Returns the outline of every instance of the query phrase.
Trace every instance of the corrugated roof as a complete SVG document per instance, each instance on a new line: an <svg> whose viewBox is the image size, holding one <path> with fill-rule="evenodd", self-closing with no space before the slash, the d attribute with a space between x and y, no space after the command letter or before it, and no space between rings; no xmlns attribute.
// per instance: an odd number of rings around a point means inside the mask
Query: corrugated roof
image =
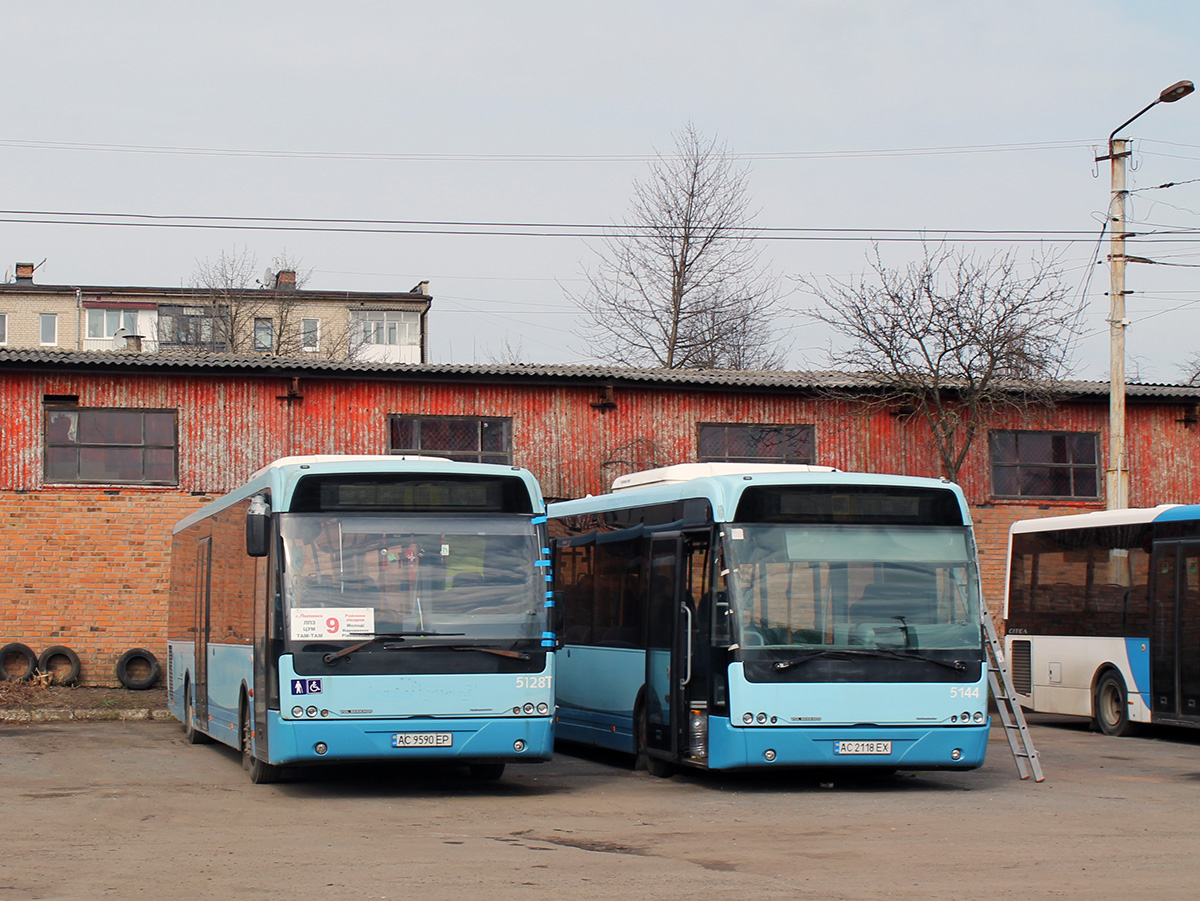
<svg viewBox="0 0 1200 901"><path fill-rule="evenodd" d="M812 391L866 391L888 383L877 374L831 371L760 371L645 369L604 365L560 364L401 364L285 358L267 355L237 355L170 353L138 354L125 351L87 352L50 350L0 349L0 367L103 371L145 371L195 373L257 373L290 377L303 376L350 377L367 375L388 379L462 380L512 382L582 382L590 384L652 385L656 384L695 388ZM1200 386L1129 383L1126 392L1130 398L1200 400ZM1069 380L1058 384L1054 393L1060 398L1108 396L1108 381Z"/></svg>

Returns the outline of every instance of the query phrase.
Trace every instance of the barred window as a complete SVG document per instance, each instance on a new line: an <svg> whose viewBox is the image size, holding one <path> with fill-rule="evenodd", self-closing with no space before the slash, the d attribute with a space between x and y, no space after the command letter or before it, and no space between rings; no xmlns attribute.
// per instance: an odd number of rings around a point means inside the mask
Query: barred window
<svg viewBox="0 0 1200 901"><path fill-rule="evenodd" d="M700 424L698 436L698 462L738 462L812 464L815 460L815 428L810 425L777 425Z"/></svg>
<svg viewBox="0 0 1200 901"><path fill-rule="evenodd" d="M456 461L506 464L511 465L511 419L487 419L472 417L423 417L391 415L389 419L390 454L421 454L445 457Z"/></svg>
<svg viewBox="0 0 1200 901"><path fill-rule="evenodd" d="M93 409L48 409L45 414L45 480L56 483L124 483L178 485L176 412L171 410Z"/></svg>
<svg viewBox="0 0 1200 901"><path fill-rule="evenodd" d="M1098 499L1100 482L1098 434L1089 432L1017 431L992 431L989 437L993 495L1003 497L1066 499Z"/></svg>

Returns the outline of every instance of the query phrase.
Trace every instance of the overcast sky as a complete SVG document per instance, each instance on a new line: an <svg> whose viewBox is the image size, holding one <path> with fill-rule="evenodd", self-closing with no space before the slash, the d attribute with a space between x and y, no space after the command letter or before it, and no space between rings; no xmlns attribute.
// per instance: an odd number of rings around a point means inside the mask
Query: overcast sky
<svg viewBox="0 0 1200 901"><path fill-rule="evenodd" d="M180 286L190 284L199 261L248 247L264 269L282 251L313 269L312 289L405 291L428 278L434 303L429 335L433 362L485 362L517 347L530 363L594 360L574 333L581 321L568 297L600 243L547 226L612 224L626 217L632 183L686 122L722 140L748 165L759 227L809 230L767 243L766 255L779 276L845 277L863 270L872 238L895 265L920 253L909 238L919 232L979 250L1060 251L1074 292L1087 291L1087 333L1073 370L1082 378L1107 378L1108 244L1096 245L1110 193L1108 163L1095 163L1109 132L1178 80L1200 78L1200 5L1192 0L1004 0L835 0L779 2L228 2L4 3L5 128L0 133L0 267L45 260L35 280L47 284ZM1130 244L1129 253L1159 261L1128 266L1129 375L1147 381L1179 381L1182 361L1200 350L1200 104L1199 94L1151 110L1121 134L1136 139L1130 219L1189 234ZM783 320L793 368L824 368L829 337L803 320L812 298L797 291ZM133 217L255 217L258 228L197 228ZM427 223L523 223L522 235L436 234L480 229ZM136 225L48 224L63 219Z"/></svg>

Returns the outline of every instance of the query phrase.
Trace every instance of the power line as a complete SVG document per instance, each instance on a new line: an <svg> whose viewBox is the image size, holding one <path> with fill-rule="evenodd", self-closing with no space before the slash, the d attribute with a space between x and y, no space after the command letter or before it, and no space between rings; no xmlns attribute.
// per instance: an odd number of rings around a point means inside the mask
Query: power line
<svg viewBox="0 0 1200 901"><path fill-rule="evenodd" d="M393 153L362 151L291 150L123 144L87 142L26 141L9 139L0 141L0 146L16 149L125 154L207 156L245 158L404 162L477 162L523 163L527 162L604 163L652 162L661 159L679 159L678 154L483 154L461 153ZM730 153L731 159L752 161L823 160L1025 152L1090 148L1098 141L1070 140L1064 141L907 148L884 148L857 150L806 151L766 151Z"/></svg>
<svg viewBox="0 0 1200 901"><path fill-rule="evenodd" d="M82 211L0 210L0 223L174 229L208 229L258 231L455 236L605 238L638 238L669 231L662 228L635 224L607 225L583 223L552 223L433 220L341 219L304 217L204 216ZM728 230L747 240L840 242L865 240L882 243L915 242L938 240L984 243L1054 240L1059 243L1091 242L1095 238L1091 231L1046 229L979 229L764 227L747 226ZM1150 232L1130 237L1160 243L1172 243L1176 237L1191 241L1188 236L1200 236L1200 229L1180 228Z"/></svg>

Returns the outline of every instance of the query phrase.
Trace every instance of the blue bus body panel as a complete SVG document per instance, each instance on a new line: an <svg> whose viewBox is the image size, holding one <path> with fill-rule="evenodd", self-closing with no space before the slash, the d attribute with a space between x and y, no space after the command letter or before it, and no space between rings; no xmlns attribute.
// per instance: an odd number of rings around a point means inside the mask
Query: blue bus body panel
<svg viewBox="0 0 1200 901"><path fill-rule="evenodd" d="M1147 708L1151 708L1150 685L1150 667L1149 638L1134 638L1125 638L1125 647L1128 660L1128 670L1133 678L1133 684L1128 686L1128 690L1138 694Z"/></svg>
<svg viewBox="0 0 1200 901"><path fill-rule="evenodd" d="M281 711L270 713L268 762L277 764L320 760L312 745L323 741L328 747L326 758L442 759L477 758L542 761L550 758L553 742L553 720L550 712L537 717L523 712L525 704L544 704L553 711L554 657L547 655L545 668L538 674L486 674L300 675L293 670L290 654L280 658ZM448 747L393 748L390 740L394 734L417 732L451 733L453 743ZM306 711L303 717L293 716L296 706ZM513 748L518 739L525 744L521 752ZM315 717L306 712L315 708Z"/></svg>
<svg viewBox="0 0 1200 901"><path fill-rule="evenodd" d="M633 706L645 677L645 650L627 648L567 646L558 652L559 658L555 696L558 704L557 736L565 740L596 745L614 750L633 753Z"/></svg>

